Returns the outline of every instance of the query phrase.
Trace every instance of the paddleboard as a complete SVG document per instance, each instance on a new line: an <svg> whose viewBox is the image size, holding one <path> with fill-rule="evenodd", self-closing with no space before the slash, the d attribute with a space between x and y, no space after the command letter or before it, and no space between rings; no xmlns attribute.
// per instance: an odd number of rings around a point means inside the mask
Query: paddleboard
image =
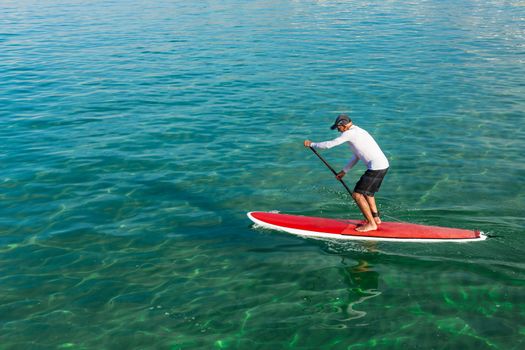
<svg viewBox="0 0 525 350"><path fill-rule="evenodd" d="M376 231L359 232L354 229L363 222L358 220L334 219L283 214L271 212L250 212L246 214L253 222L261 227L283 231L293 234L307 237L352 240L396 241L413 242L465 242L485 240L486 236L480 231L414 224L401 222L382 222Z"/></svg>

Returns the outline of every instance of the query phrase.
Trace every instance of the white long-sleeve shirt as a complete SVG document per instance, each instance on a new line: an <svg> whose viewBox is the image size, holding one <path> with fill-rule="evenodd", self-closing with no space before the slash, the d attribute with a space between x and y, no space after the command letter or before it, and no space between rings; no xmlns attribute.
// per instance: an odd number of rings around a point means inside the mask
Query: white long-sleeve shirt
<svg viewBox="0 0 525 350"><path fill-rule="evenodd" d="M343 170L346 174L359 160L363 161L369 170L381 170L389 167L389 162L377 143L367 131L353 124L348 130L344 132L338 137L330 141L312 143L311 146L320 149L330 149L347 141L353 153L353 156Z"/></svg>

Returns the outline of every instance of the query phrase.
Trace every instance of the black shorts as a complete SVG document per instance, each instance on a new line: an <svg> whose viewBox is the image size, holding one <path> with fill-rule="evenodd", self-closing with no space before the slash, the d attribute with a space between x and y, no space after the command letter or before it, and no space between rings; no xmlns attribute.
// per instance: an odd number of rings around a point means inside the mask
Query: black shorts
<svg viewBox="0 0 525 350"><path fill-rule="evenodd" d="M362 175L360 179L356 184L355 189L354 187L354 192L360 193L367 196L374 196L375 192L378 192L382 182L388 170L389 169L375 170L368 170Z"/></svg>

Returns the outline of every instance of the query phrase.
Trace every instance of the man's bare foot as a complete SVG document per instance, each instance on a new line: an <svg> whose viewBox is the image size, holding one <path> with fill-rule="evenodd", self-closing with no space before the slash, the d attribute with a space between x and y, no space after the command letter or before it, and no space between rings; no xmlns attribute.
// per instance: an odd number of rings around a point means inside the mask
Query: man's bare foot
<svg viewBox="0 0 525 350"><path fill-rule="evenodd" d="M377 225L374 223L376 222L370 222L366 224L356 227L355 230L359 232L366 232L370 231L377 230Z"/></svg>

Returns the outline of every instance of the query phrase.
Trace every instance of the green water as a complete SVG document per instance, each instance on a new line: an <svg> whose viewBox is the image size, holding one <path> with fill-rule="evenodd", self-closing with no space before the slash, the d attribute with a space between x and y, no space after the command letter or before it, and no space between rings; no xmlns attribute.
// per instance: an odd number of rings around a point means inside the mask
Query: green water
<svg viewBox="0 0 525 350"><path fill-rule="evenodd" d="M416 2L308 1L126 1L24 0L0 4L0 349L521 349L525 346L524 184L525 114L525 5L519 1L420 1ZM358 208L321 162L301 144L305 138L320 142L338 135L328 129L338 113L349 112L355 123L372 133L392 164L377 199L385 220L400 220L423 224L478 229L491 236L486 241L460 244L379 243L319 241L251 227L246 211L261 210L338 218L359 218ZM346 146L322 153L339 170L351 157ZM365 169L359 164L344 178L352 185Z"/></svg>

